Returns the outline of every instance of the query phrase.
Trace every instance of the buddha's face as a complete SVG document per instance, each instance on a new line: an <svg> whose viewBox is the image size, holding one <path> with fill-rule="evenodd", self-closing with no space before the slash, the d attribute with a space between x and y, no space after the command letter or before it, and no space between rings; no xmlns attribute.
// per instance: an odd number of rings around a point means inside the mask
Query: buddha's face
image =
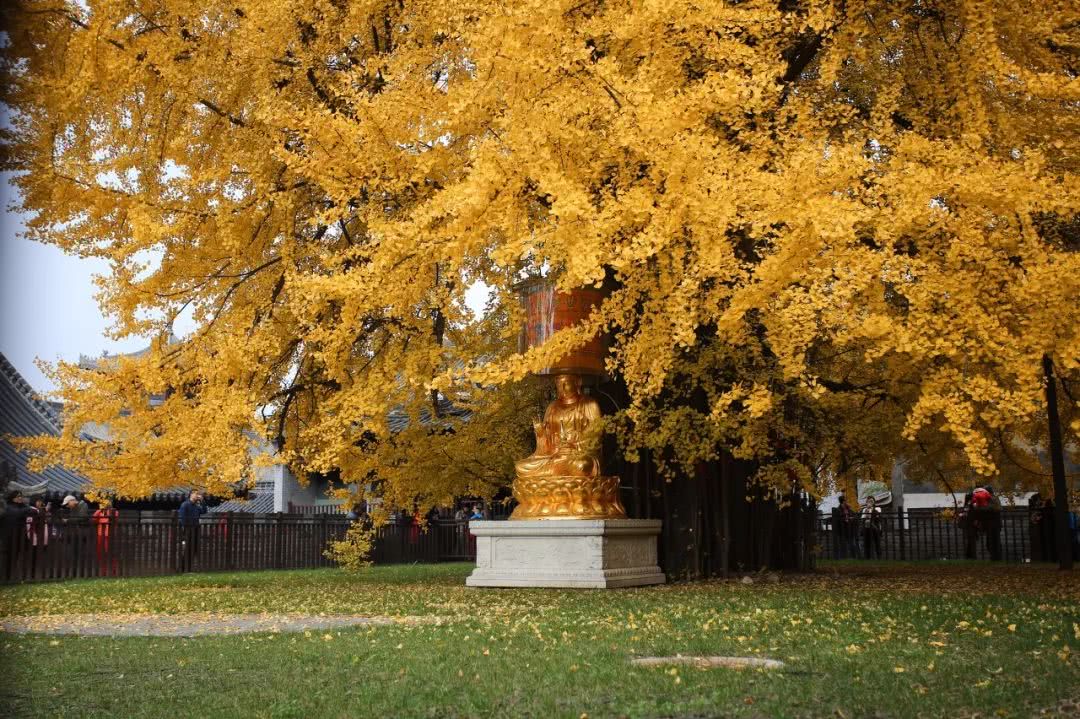
<svg viewBox="0 0 1080 719"><path fill-rule="evenodd" d="M568 400L576 398L580 393L580 378L574 375L560 375L556 377L555 384L557 396L560 400Z"/></svg>

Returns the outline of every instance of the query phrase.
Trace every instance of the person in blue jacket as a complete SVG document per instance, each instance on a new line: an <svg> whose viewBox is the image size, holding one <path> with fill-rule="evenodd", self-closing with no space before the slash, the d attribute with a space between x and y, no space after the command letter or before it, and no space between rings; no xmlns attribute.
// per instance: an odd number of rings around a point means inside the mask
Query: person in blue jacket
<svg viewBox="0 0 1080 719"><path fill-rule="evenodd" d="M199 528L201 517L207 510L201 494L197 491L192 491L188 499L183 502L178 511L178 517L180 528L182 546L181 559L181 572L192 571L194 563L198 553L199 535Z"/></svg>

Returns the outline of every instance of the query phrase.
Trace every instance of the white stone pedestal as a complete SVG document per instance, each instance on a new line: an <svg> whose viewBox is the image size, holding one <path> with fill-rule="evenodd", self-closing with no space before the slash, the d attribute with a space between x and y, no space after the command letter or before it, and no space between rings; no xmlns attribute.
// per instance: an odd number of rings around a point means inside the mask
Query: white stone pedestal
<svg viewBox="0 0 1080 719"><path fill-rule="evenodd" d="M547 520L471 521L469 527L477 542L477 568L466 580L466 586L491 587L541 587L606 588L663 584L666 578L657 565L657 540L661 527L661 520L618 519L614 520Z"/></svg>

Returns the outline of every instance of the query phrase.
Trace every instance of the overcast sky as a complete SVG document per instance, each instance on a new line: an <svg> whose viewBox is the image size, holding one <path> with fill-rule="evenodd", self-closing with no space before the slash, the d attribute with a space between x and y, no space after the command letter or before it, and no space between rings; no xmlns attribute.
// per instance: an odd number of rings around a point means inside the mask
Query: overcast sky
<svg viewBox="0 0 1080 719"><path fill-rule="evenodd" d="M34 364L37 358L50 362L60 359L75 361L81 355L100 355L105 349L111 353L135 351L149 342L139 338L116 343L105 335L109 322L102 317L94 297L96 290L91 277L109 271L105 262L98 260L86 260L66 255L55 247L30 241L21 237L23 226L22 217L11 210L15 189L9 183L9 176L0 174L0 195L4 212L0 221L0 351L35 389L47 393L53 386Z"/></svg>
<svg viewBox="0 0 1080 719"><path fill-rule="evenodd" d="M95 299L94 275L109 273L105 261L67 256L57 248L22 238L23 217L10 209L17 189L9 184L9 176L0 174L0 195L4 212L0 221L0 350L29 383L40 392L50 392L54 387L35 365L36 358L52 363L58 360L76 361L80 354L98 356L107 351L111 354L139 350L150 342L146 337L117 342L107 336L108 322L101 314ZM473 286L467 294L467 302L475 312L482 311L487 294L486 286ZM192 328L177 328L179 333Z"/></svg>

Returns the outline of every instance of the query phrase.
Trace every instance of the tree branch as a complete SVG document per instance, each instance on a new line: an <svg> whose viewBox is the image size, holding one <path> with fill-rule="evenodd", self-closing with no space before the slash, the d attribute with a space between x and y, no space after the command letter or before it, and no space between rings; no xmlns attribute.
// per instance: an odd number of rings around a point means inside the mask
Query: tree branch
<svg viewBox="0 0 1080 719"><path fill-rule="evenodd" d="M225 111L213 102L204 98L198 98L197 102L215 114L226 119L232 124L239 127L247 127L246 123L238 117ZM89 31L91 25L65 9L56 8L48 10L38 11L36 13L50 13L59 14L81 29ZM105 37L105 41L121 51L127 53L129 49L122 43L112 38ZM150 72L160 79L162 77L161 73L151 62L146 65ZM141 60L138 55L135 61L141 65ZM30 14L34 11L24 11Z"/></svg>

